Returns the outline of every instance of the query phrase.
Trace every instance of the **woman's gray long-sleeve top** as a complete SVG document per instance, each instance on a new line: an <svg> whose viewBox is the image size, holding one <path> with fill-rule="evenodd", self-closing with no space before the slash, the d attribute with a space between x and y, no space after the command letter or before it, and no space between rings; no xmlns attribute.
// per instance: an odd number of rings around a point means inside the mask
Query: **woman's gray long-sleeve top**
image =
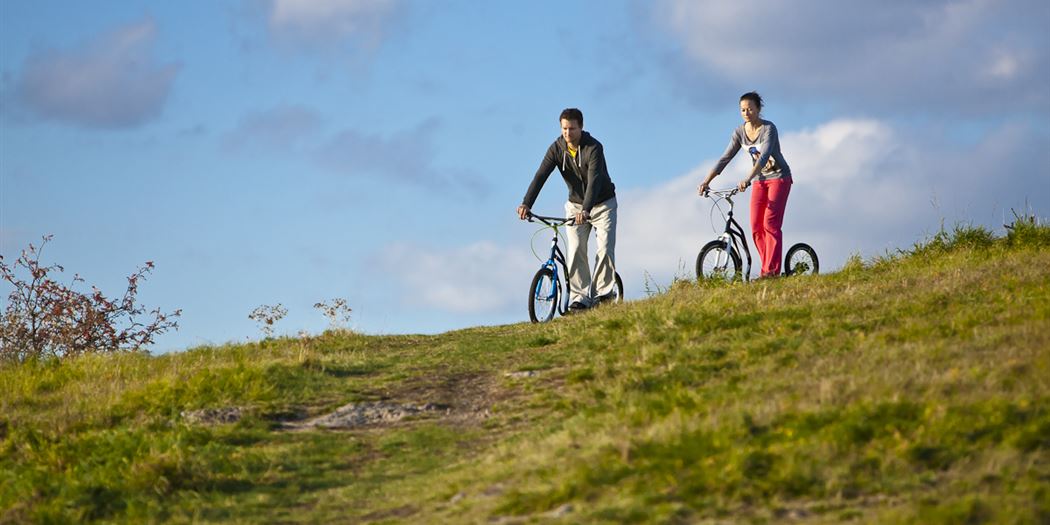
<svg viewBox="0 0 1050 525"><path fill-rule="evenodd" d="M781 152L778 133L774 124L770 121L762 120L763 124L758 135L754 141L749 140L745 131L745 124L733 130L729 145L717 163L713 171L718 175L726 167L738 151L743 147L747 148L754 164L759 164L763 166L757 178L759 181L791 178L790 168Z"/></svg>

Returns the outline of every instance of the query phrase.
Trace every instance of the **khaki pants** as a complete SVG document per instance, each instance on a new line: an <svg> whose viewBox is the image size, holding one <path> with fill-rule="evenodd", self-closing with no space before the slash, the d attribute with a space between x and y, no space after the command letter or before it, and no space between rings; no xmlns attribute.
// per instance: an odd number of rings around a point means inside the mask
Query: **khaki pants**
<svg viewBox="0 0 1050 525"><path fill-rule="evenodd" d="M615 197L592 207L590 220L585 224L567 227L567 257L570 303L580 302L588 306L592 305L595 299L612 293L615 288L615 264L614 257L616 236L617 204ZM596 262L593 278L588 262L588 241L592 228L595 232L596 244ZM573 217L582 210L582 206L567 201L565 207L566 217Z"/></svg>

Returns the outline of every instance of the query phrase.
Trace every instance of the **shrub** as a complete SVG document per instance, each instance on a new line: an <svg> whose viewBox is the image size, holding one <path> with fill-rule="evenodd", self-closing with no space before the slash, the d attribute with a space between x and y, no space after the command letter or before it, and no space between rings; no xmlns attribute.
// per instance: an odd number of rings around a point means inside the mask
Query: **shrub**
<svg viewBox="0 0 1050 525"><path fill-rule="evenodd" d="M1045 247L1050 246L1050 225L1039 223L1034 215L1020 214L1013 210L1014 220L1011 224L1004 225L1007 230L1006 243L1008 247Z"/></svg>
<svg viewBox="0 0 1050 525"><path fill-rule="evenodd" d="M954 225L953 231L949 232L943 227L927 241L916 243L909 254L911 255L926 256L947 253L961 248L976 249L986 249L992 247L996 241L995 235L984 227L961 224Z"/></svg>
<svg viewBox="0 0 1050 525"><path fill-rule="evenodd" d="M181 309L167 314L157 309L148 312L135 301L139 284L155 267L150 260L127 278L128 287L120 300L110 300L95 286L90 293L77 292L73 287L85 280L75 274L69 287L60 283L52 276L65 270L58 264L46 266L40 264L41 249L53 238L49 235L43 237L39 247L30 244L9 267L0 255L0 279L14 287L0 321L0 362L22 362L50 357L61 358L77 356L85 353L140 350L153 343L154 337L178 326L174 318L181 315Z"/></svg>
<svg viewBox="0 0 1050 525"><path fill-rule="evenodd" d="M999 237L984 227L961 224L955 225L951 231L946 230L942 222L940 230L926 240L915 243L911 250L899 250L901 256L929 256L947 253L960 249L982 250L996 247L1009 249L1028 248L1038 248L1050 246L1050 226L1028 213L1022 213L1012 210L1015 219L1009 224L1004 225L1006 232L1006 237Z"/></svg>
<svg viewBox="0 0 1050 525"><path fill-rule="evenodd" d="M279 303L273 306L267 305L261 305L255 308L249 315L249 319L253 320L259 323L260 329L263 333L265 338L271 338L273 333L273 326L289 312Z"/></svg>
<svg viewBox="0 0 1050 525"><path fill-rule="evenodd" d="M346 300L342 298L335 298L330 305L326 301L315 303L314 308L320 310L329 322L329 328L335 330L344 330L348 328L352 310L348 305Z"/></svg>

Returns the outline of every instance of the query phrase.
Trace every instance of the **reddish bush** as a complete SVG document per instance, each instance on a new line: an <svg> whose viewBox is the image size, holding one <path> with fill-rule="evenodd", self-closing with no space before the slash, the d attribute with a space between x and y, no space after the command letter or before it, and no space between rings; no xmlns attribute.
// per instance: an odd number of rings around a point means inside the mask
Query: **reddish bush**
<svg viewBox="0 0 1050 525"><path fill-rule="evenodd" d="M94 286L89 294L76 291L72 287L85 281L75 274L69 286L61 284L52 276L65 270L59 265L41 266L40 257L43 246L53 238L44 236L39 247L30 244L12 266L8 266L0 255L0 279L14 287L0 321L0 361L18 362L49 357L66 358L86 353L140 350L154 342L154 337L179 326L174 319L182 314L180 309L166 314L157 309L148 311L136 302L139 282L144 280L154 267L153 262L148 262L127 278L128 286L121 300L108 299Z"/></svg>

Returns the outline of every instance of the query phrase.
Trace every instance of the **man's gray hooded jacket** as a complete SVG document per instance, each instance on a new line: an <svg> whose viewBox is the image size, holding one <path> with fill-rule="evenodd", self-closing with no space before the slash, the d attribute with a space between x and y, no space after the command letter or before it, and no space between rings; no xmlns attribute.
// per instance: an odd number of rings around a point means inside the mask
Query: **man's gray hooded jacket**
<svg viewBox="0 0 1050 525"><path fill-rule="evenodd" d="M559 136L548 149L523 199L523 204L531 209L545 182L557 166L569 190L568 201L581 205L583 210L589 213L594 206L615 196L615 189L608 172L602 144L584 130L580 140L579 149L575 158L569 154L564 137Z"/></svg>

